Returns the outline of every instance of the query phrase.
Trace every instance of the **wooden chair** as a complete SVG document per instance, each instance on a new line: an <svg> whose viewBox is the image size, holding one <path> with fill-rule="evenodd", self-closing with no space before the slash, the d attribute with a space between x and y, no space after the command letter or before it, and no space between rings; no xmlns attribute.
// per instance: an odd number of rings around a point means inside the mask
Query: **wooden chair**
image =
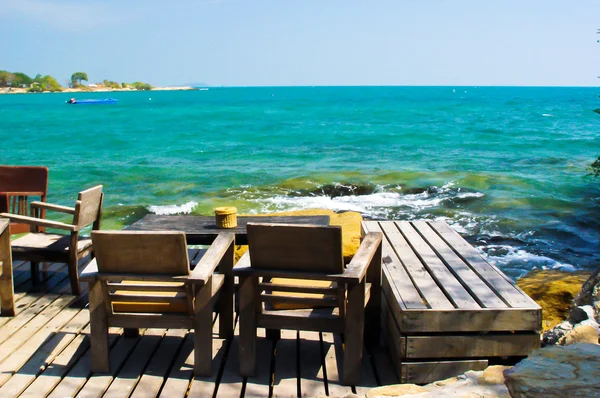
<svg viewBox="0 0 600 398"><path fill-rule="evenodd" d="M301 330L344 333L343 383L349 385L359 384L363 349L363 332L365 324L365 312L368 319L367 327L368 340L378 343L380 334L381 289L381 233L370 233L365 236L355 256L345 270L343 260L341 227L329 226L274 224L247 224L249 250L234 267L234 275L239 276L240 372L243 376L252 376L255 370L257 328ZM288 306L295 309L277 309Z"/></svg>
<svg viewBox="0 0 600 398"><path fill-rule="evenodd" d="M195 346L194 375L209 376L212 370L212 320L213 306L219 313L219 337L224 338L233 338L233 281L232 270L234 259L234 233L221 232L191 273L185 232L105 231L95 231L91 234L96 255L82 273L81 279L89 283L89 303L91 330L92 369L96 372L109 372L108 327L141 328L171 328L194 329Z"/></svg>
<svg viewBox="0 0 600 398"><path fill-rule="evenodd" d="M73 294L80 294L78 267L79 260L93 253L92 242L90 238L84 238L80 236L81 230L92 223L92 229L96 230L100 228L101 211L103 199L102 184L79 193L78 198L74 207L61 206L43 202L34 202L30 204L33 217L4 213L0 213L0 216L9 218L14 221L30 224L32 232L12 242L12 255L14 260L31 261L32 280L35 284L39 279L39 262L56 262L67 263L70 282ZM41 214L45 210L71 214L73 218L71 223L66 223L42 219ZM41 227L70 231L70 235L62 234L45 233L38 230Z"/></svg>
<svg viewBox="0 0 600 398"><path fill-rule="evenodd" d="M2 316L15 316L14 305L14 295L13 278L12 263L10 243L10 237L9 220L5 219L0 219L0 308Z"/></svg>
<svg viewBox="0 0 600 398"><path fill-rule="evenodd" d="M46 201L48 182L48 168L39 166L0 166L0 213L3 212L27 216L29 211L29 196L39 197L42 202ZM21 223L13 222L10 226L11 234L15 234L29 232L31 227L26 223ZM45 218L45 211L43 208L40 218Z"/></svg>

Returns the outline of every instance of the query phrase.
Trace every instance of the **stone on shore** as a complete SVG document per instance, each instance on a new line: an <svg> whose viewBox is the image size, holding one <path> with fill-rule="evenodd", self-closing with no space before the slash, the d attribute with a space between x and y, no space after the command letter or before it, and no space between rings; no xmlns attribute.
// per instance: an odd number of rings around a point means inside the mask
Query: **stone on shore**
<svg viewBox="0 0 600 398"><path fill-rule="evenodd" d="M504 366L491 366L483 371L471 371L459 376L421 386L413 384L402 384L378 387L370 390L366 396L367 398L386 397L417 397L421 398L430 397L487 397L491 398L496 397L509 398L508 390L504 383L504 377L502 372L508 368Z"/></svg>
<svg viewBox="0 0 600 398"><path fill-rule="evenodd" d="M591 397L600 396L600 345L594 344L574 344L566 346L551 346L534 351L531 355L512 368L504 371L505 381L511 396L528 397Z"/></svg>
<svg viewBox="0 0 600 398"><path fill-rule="evenodd" d="M579 343L599 344L599 335L598 328L590 325L581 325L568 332L559 340L558 344L563 345L569 345Z"/></svg>

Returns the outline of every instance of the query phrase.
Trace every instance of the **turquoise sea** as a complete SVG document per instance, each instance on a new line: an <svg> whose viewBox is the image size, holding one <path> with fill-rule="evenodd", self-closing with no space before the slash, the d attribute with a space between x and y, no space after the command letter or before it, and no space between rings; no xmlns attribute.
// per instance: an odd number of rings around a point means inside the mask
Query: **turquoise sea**
<svg viewBox="0 0 600 398"><path fill-rule="evenodd" d="M209 215L215 206L232 205L247 213L309 208L359 211L366 217L381 219L445 219L513 278L535 268L590 269L598 266L600 258L600 180L587 176L586 167L600 155L600 116L590 110L600 107L597 88L439 87L268 87L260 88L214 88L198 91L88 93L76 95L78 99L113 97L120 101L115 105L66 105L72 94L0 95L0 164L47 165L50 170L49 201L72 206L78 191L102 183L106 193L103 228L121 228L149 212L163 214L189 213Z"/></svg>

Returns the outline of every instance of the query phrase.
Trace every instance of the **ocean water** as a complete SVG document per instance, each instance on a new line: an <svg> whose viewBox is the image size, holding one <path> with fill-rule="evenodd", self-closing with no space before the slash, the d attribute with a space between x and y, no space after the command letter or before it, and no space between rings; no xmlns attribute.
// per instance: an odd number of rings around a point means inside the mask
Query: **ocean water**
<svg viewBox="0 0 600 398"><path fill-rule="evenodd" d="M66 105L72 94L0 95L0 164L45 165L50 169L49 202L72 205L78 191L102 183L106 192L103 228L120 228L147 214L210 214L215 206L236 205L241 213L254 213L309 208L357 211L372 219L444 219L514 279L535 268L590 269L597 267L600 259L600 180L587 175L586 167L600 155L600 116L591 111L599 105L596 88L435 87L268 87L260 88L212 88L208 90L184 92L81 93L76 98L118 98L117 105Z"/></svg>

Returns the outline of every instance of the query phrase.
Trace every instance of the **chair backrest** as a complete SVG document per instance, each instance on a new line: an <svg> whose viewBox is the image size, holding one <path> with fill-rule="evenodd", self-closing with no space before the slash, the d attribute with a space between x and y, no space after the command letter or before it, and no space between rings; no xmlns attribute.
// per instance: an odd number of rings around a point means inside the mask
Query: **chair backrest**
<svg viewBox="0 0 600 398"><path fill-rule="evenodd" d="M103 199L102 184L83 191L79 193L75 208L75 213L73 223L78 226L82 227L88 225L97 221L101 215L102 203Z"/></svg>
<svg viewBox="0 0 600 398"><path fill-rule="evenodd" d="M251 267L266 269L270 269L329 274L335 274L342 273L344 269L342 246L342 235L340 226L325 226L290 224L260 224L248 223L247 228L248 242Z"/></svg>
<svg viewBox="0 0 600 398"><path fill-rule="evenodd" d="M47 192L48 182L48 168L43 166L6 166L2 165L0 168L0 192L36 192L41 196L45 196Z"/></svg>
<svg viewBox="0 0 600 398"><path fill-rule="evenodd" d="M190 271L185 232L168 231L161 232L133 231L92 231L91 235L99 272L106 273L140 274L183 275L188 275Z"/></svg>

